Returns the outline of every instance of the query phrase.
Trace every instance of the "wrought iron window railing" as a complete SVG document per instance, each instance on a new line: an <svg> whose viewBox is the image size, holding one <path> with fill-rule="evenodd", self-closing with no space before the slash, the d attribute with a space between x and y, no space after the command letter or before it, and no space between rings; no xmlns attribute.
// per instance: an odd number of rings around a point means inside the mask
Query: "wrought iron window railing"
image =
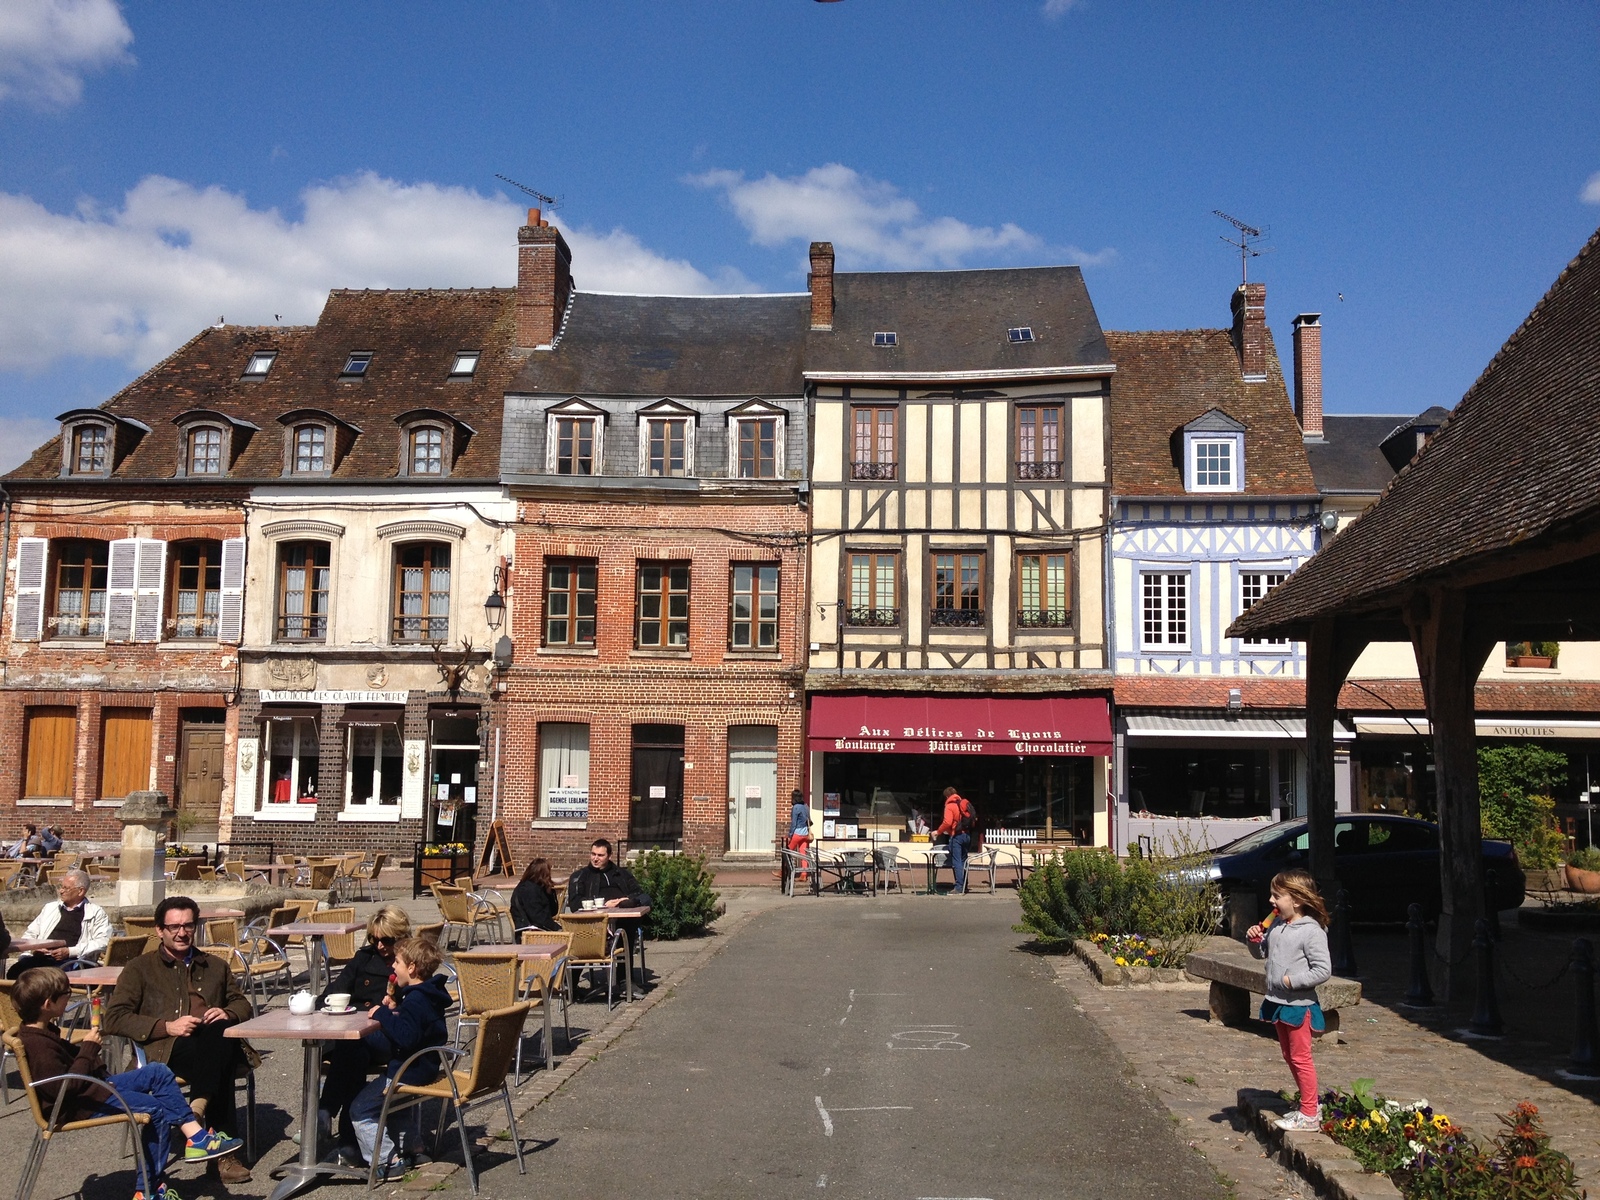
<svg viewBox="0 0 1600 1200"><path fill-rule="evenodd" d="M218 614L213 612L198 614L187 614L169 619L166 623L168 636L175 640L215 640L218 632Z"/></svg>
<svg viewBox="0 0 1600 1200"><path fill-rule="evenodd" d="M326 615L292 615L280 614L278 620L277 639L287 641L322 641L326 639L327 619Z"/></svg>
<svg viewBox="0 0 1600 1200"><path fill-rule="evenodd" d="M897 626L900 622L900 609L893 608L851 607L846 610L846 623L851 626Z"/></svg>
<svg viewBox="0 0 1600 1200"><path fill-rule="evenodd" d="M929 624L935 626L958 627L982 627L985 622L985 611L980 608L933 608L929 614Z"/></svg>
<svg viewBox="0 0 1600 1200"><path fill-rule="evenodd" d="M393 617L393 641L397 643L435 643L449 640L448 617L403 616Z"/></svg>
<svg viewBox="0 0 1600 1200"><path fill-rule="evenodd" d="M1017 461L1016 466L1017 478L1025 480L1058 480L1062 478L1062 469L1063 465L1061 461Z"/></svg>
<svg viewBox="0 0 1600 1200"><path fill-rule="evenodd" d="M91 638L102 638L105 633L105 620L103 615L98 614L87 617L65 614L49 617L47 623L50 628L52 637L64 639Z"/></svg>
<svg viewBox="0 0 1600 1200"><path fill-rule="evenodd" d="M1018 609L1017 614L1017 624L1019 628L1059 628L1071 626L1072 612L1068 609Z"/></svg>
<svg viewBox="0 0 1600 1200"><path fill-rule="evenodd" d="M898 464L894 462L871 462L857 461L852 463L852 478L858 480L893 480L897 478L897 470Z"/></svg>

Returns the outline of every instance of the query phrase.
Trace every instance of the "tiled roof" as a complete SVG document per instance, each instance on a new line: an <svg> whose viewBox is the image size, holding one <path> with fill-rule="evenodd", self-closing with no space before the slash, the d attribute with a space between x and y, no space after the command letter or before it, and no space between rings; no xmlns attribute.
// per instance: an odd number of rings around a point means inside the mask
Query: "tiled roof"
<svg viewBox="0 0 1600 1200"><path fill-rule="evenodd" d="M1229 330L1214 329L1147 332L1108 332L1104 335L1117 369L1111 383L1112 490L1119 496L1184 496L1180 429L1213 407L1245 425L1245 494L1307 496L1317 491L1274 348L1268 340L1268 378L1262 382L1245 382ZM1223 499L1208 493L1205 499Z"/></svg>
<svg viewBox="0 0 1600 1200"><path fill-rule="evenodd" d="M810 311L809 295L786 295L721 297L629 296L575 292L553 350L532 352L509 390L516 392L622 396L796 396L804 390L801 361Z"/></svg>
<svg viewBox="0 0 1600 1200"><path fill-rule="evenodd" d="M151 428L114 468L113 480L172 479L179 461L180 433L172 419L193 409L207 409L257 426L223 480L276 480L282 476L284 431L277 418L298 409L322 409L360 430L331 480L388 479L399 475L403 431L393 418L417 408L438 409L475 430L459 453L450 479L496 480L498 472L502 398L514 370L512 289L332 291L315 327L209 327L101 406L101 411L143 422ZM59 436L36 451L8 480L54 480L60 476ZM240 378L253 352L276 350L278 355L264 381ZM475 350L481 354L475 375L466 381L448 379L455 354ZM365 377L351 382L339 378L349 354L358 350L374 355ZM215 486L218 476L195 478L196 485Z"/></svg>
<svg viewBox="0 0 1600 1200"><path fill-rule="evenodd" d="M1114 699L1119 708L1170 708L1227 709L1229 689L1239 688L1244 710L1304 708L1304 680L1238 677L1141 676L1116 678ZM1515 712L1561 714L1600 712L1600 682L1549 680L1483 680L1476 687L1475 707L1478 714ZM1394 711L1419 714L1426 711L1420 684L1417 680L1367 679L1347 681L1342 687L1337 706L1341 711L1375 713Z"/></svg>
<svg viewBox="0 0 1600 1200"><path fill-rule="evenodd" d="M1385 439L1410 419L1404 415L1366 415L1324 414L1324 439L1305 443L1305 449L1318 490L1325 493L1378 495L1394 476L1394 470L1380 448Z"/></svg>
<svg viewBox="0 0 1600 1200"><path fill-rule="evenodd" d="M1525 549L1560 526L1593 528L1600 511L1600 456L1594 445L1594 416L1600 409L1600 232L1596 233L1486 368L1421 453L1393 481L1371 510L1230 627L1229 636L1273 630L1292 632L1317 615L1392 609L1406 589L1511 548Z"/></svg>
<svg viewBox="0 0 1600 1200"><path fill-rule="evenodd" d="M808 375L887 373L911 377L946 372L1034 372L1057 368L1102 366L1112 361L1099 322L1078 266L994 270L840 273L834 275L835 306L832 332L814 331L809 334L804 366ZM874 346L874 333L895 332L898 344L889 349ZM1010 342L1009 328L1031 328L1032 341Z"/></svg>

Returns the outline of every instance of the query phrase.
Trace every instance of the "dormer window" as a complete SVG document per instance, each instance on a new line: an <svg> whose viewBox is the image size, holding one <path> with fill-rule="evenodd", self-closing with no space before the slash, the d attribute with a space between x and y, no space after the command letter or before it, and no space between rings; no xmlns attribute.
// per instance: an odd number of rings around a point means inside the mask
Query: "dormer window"
<svg viewBox="0 0 1600 1200"><path fill-rule="evenodd" d="M736 479L774 479L783 477L785 470L785 447L786 413L780 408L762 400L752 399L729 412L728 475Z"/></svg>
<svg viewBox="0 0 1600 1200"><path fill-rule="evenodd" d="M475 432L472 428L444 411L429 408L410 410L394 418L401 428L399 475L422 478L450 476L455 462Z"/></svg>
<svg viewBox="0 0 1600 1200"><path fill-rule="evenodd" d="M372 352L356 352L349 355L341 372L341 378L348 379L356 379L363 378L367 372L373 357Z"/></svg>
<svg viewBox="0 0 1600 1200"><path fill-rule="evenodd" d="M220 475L223 471L224 437L222 429L212 426L197 426L188 431L185 469L188 475Z"/></svg>
<svg viewBox="0 0 1600 1200"><path fill-rule="evenodd" d="M546 410L546 472L552 475L573 476L597 476L605 473L604 456L605 411L579 398L573 397Z"/></svg>
<svg viewBox="0 0 1600 1200"><path fill-rule="evenodd" d="M422 426L412 429L409 436L409 474L414 475L439 475L443 473L444 434L441 429L431 426Z"/></svg>
<svg viewBox="0 0 1600 1200"><path fill-rule="evenodd" d="M278 351L260 351L252 354L245 368L242 378L249 380L263 380L268 376L277 356Z"/></svg>
<svg viewBox="0 0 1600 1200"><path fill-rule="evenodd" d="M327 432L325 426L308 424L297 426L293 431L293 472L297 474L314 474L325 473L327 469Z"/></svg>
<svg viewBox="0 0 1600 1200"><path fill-rule="evenodd" d="M469 379L473 377L476 371L480 356L479 352L475 351L457 353L454 357L450 371L450 378L454 380Z"/></svg>
<svg viewBox="0 0 1600 1200"><path fill-rule="evenodd" d="M1183 427L1181 431L1185 490L1198 493L1236 493L1244 491L1245 426L1217 409L1212 409Z"/></svg>
<svg viewBox="0 0 1600 1200"><path fill-rule="evenodd" d="M878 331L873 333L873 345L877 348L895 348L898 343L896 331Z"/></svg>
<svg viewBox="0 0 1600 1200"><path fill-rule="evenodd" d="M686 406L671 399L663 399L639 410L639 475L649 477L686 477L695 475L696 412Z"/></svg>
<svg viewBox="0 0 1600 1200"><path fill-rule="evenodd" d="M109 431L105 426L84 424L72 429L71 473L82 475L104 475L109 467L110 441Z"/></svg>

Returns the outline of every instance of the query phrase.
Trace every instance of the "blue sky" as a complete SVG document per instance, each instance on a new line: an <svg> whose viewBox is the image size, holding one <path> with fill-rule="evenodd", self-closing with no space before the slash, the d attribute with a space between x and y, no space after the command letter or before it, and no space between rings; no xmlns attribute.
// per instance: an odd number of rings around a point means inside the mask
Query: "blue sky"
<svg viewBox="0 0 1600 1200"><path fill-rule="evenodd" d="M664 3L183 3L173 0L7 0L0 12L0 450L2 466L48 435L55 412L99 401L208 322L310 322L328 287L509 284L521 196L494 178L500 172L559 196L580 288L648 291L801 290L809 239L833 239L842 270L1081 263L1104 326L1121 329L1222 326L1238 271L1213 208L1270 228L1269 251L1250 268L1268 287L1268 318L1286 355L1295 312L1324 313L1325 392L1330 411L1408 411L1454 402L1600 221L1600 7L1595 4L1138 5L1106 0L782 0Z"/></svg>

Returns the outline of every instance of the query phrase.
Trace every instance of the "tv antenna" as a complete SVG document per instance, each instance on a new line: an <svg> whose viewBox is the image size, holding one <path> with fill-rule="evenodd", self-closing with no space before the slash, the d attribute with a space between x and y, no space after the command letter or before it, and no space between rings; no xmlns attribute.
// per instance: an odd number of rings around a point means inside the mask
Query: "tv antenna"
<svg viewBox="0 0 1600 1200"><path fill-rule="evenodd" d="M512 185L529 196L534 198L541 202L542 207L553 211L560 202L559 198L545 194L518 182L502 174L497 173L495 177Z"/></svg>
<svg viewBox="0 0 1600 1200"><path fill-rule="evenodd" d="M1260 256L1264 251L1255 247L1255 243L1266 236L1266 230L1251 226L1220 210L1213 210L1213 214L1234 226L1239 232L1239 237L1235 239L1220 234L1222 240L1239 250L1241 262L1241 282L1247 282L1248 259Z"/></svg>

